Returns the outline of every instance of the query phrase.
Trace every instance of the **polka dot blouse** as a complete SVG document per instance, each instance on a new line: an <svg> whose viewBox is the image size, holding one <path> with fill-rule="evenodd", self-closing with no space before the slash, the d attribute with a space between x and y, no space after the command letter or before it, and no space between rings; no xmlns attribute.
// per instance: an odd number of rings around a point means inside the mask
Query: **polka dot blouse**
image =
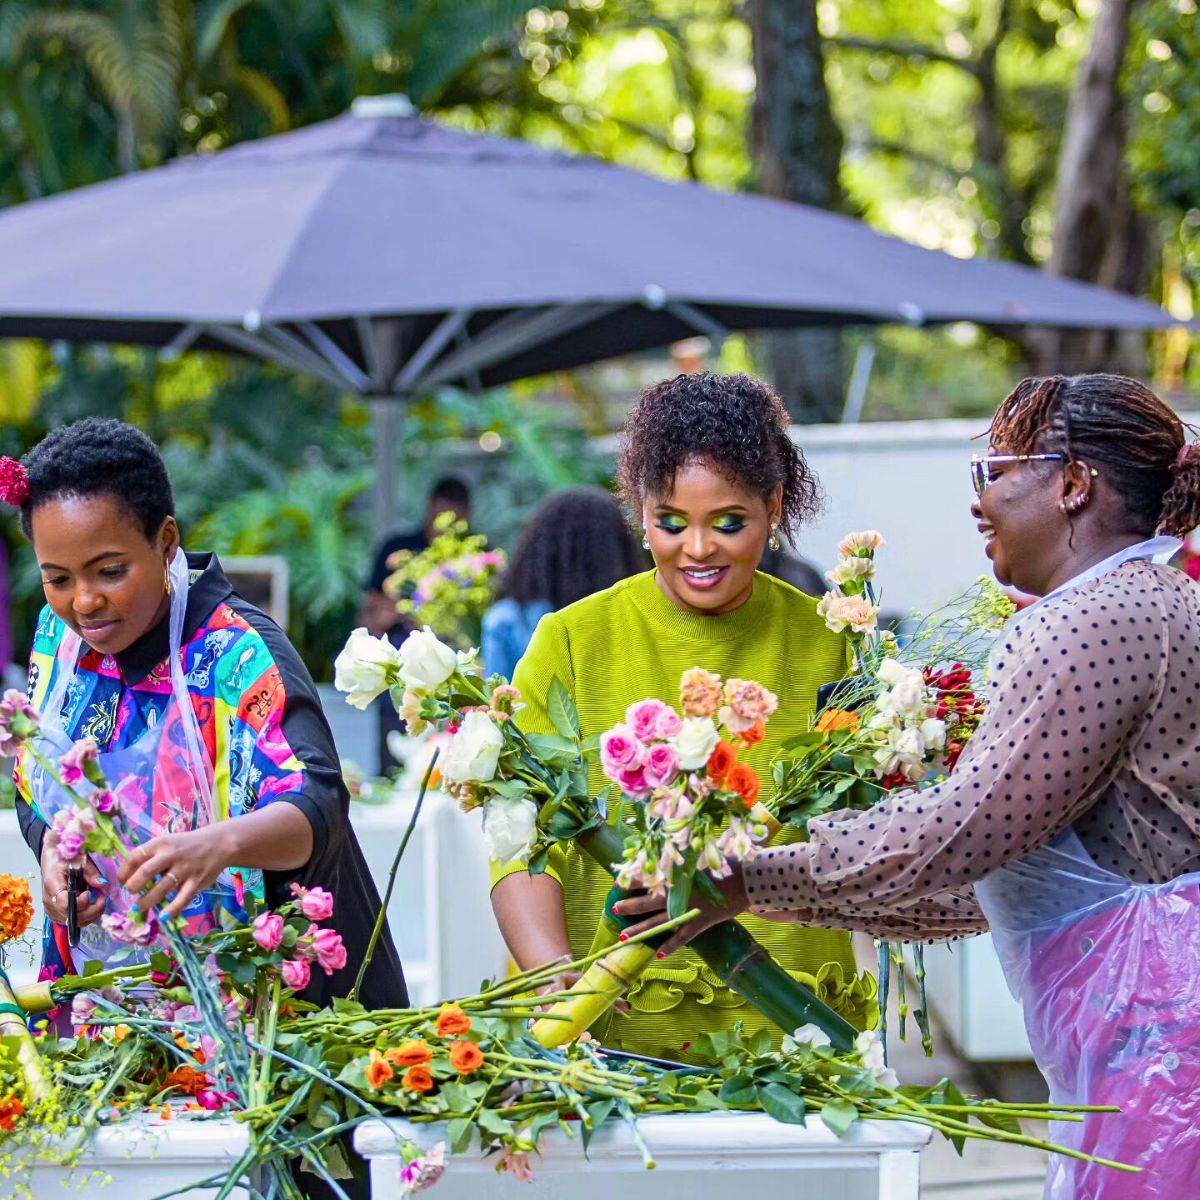
<svg viewBox="0 0 1200 1200"><path fill-rule="evenodd" d="M745 867L746 890L755 913L795 913L807 923L866 930L880 936L933 939L986 929L970 885L1073 827L1098 865L1135 882L1160 883L1200 867L1200 587L1180 571L1138 560L1045 602L1016 621L995 660L985 717L950 777L936 787L891 798L867 812L841 812L811 822L809 843L760 851Z"/></svg>

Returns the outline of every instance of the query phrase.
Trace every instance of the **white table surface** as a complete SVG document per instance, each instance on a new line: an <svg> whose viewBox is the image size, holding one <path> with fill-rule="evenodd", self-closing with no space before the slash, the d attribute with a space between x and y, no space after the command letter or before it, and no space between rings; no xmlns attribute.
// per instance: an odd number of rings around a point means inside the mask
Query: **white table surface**
<svg viewBox="0 0 1200 1200"><path fill-rule="evenodd" d="M829 1200L919 1200L919 1154L932 1135L926 1127L899 1122L860 1122L841 1140L815 1116L804 1126L781 1124L761 1113L650 1114L639 1121L639 1129L657 1164L653 1172L645 1170L641 1153L626 1123L610 1120L595 1132L585 1158L580 1141L556 1128L544 1132L540 1156L533 1156L534 1182L525 1186L495 1171L496 1155L484 1159L477 1151L449 1157L447 1173L430 1194L438 1200L462 1200L481 1196L532 1200L564 1196L569 1185L571 1200L661 1200L664 1194L698 1200L729 1196L731 1185L755 1200L793 1200L804 1195ZM416 1125L397 1120L364 1122L355 1132L354 1147L371 1165L372 1196L378 1200L395 1195L400 1164L397 1137L408 1138L427 1147L446 1137L440 1124Z"/></svg>

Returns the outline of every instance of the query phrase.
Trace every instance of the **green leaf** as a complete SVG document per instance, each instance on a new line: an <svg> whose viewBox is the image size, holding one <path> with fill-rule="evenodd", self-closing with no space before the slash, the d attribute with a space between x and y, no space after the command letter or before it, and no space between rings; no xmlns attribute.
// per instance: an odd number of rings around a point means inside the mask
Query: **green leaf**
<svg viewBox="0 0 1200 1200"><path fill-rule="evenodd" d="M478 1125L483 1129L498 1136L504 1136L512 1133L513 1125L508 1121L504 1119L494 1110L485 1108L481 1110L477 1118Z"/></svg>
<svg viewBox="0 0 1200 1200"><path fill-rule="evenodd" d="M756 1057L762 1057L770 1053L772 1041L770 1031L760 1030L751 1037L749 1043L750 1052Z"/></svg>
<svg viewBox="0 0 1200 1200"><path fill-rule="evenodd" d="M474 1100L465 1087L457 1081L451 1081L442 1085L440 1089L440 1096L446 1103L450 1111L463 1111L473 1108Z"/></svg>
<svg viewBox="0 0 1200 1200"><path fill-rule="evenodd" d="M547 710L554 727L562 737L578 740L581 732L578 711L570 694L559 678L555 676L551 683L547 700Z"/></svg>
<svg viewBox="0 0 1200 1200"><path fill-rule="evenodd" d="M452 1154L462 1154L469 1150L474 1130L474 1122L469 1118L459 1118L450 1122L447 1128L448 1139L450 1143Z"/></svg>
<svg viewBox="0 0 1200 1200"><path fill-rule="evenodd" d="M528 734L526 740L532 753L552 770L573 765L579 756L577 745L573 740L558 735Z"/></svg>
<svg viewBox="0 0 1200 1200"><path fill-rule="evenodd" d="M1018 1134L1022 1132L1019 1120L1015 1117L1005 1113L996 1111L985 1103L973 1109L971 1114L982 1124L988 1127L1014 1134Z"/></svg>
<svg viewBox="0 0 1200 1200"><path fill-rule="evenodd" d="M804 1125L807 1111L804 1099L782 1084L772 1082L758 1085L757 1089L758 1099L763 1111L779 1122Z"/></svg>
<svg viewBox="0 0 1200 1200"><path fill-rule="evenodd" d="M840 1138L845 1136L853 1125L859 1118L858 1110L854 1105L846 1101L832 1101L825 1104L821 1110L820 1116L825 1125Z"/></svg>
<svg viewBox="0 0 1200 1200"><path fill-rule="evenodd" d="M543 874L547 868L550 846L543 846L532 854L527 865L527 871L532 876Z"/></svg>
<svg viewBox="0 0 1200 1200"><path fill-rule="evenodd" d="M758 1090L754 1080L751 1076L739 1074L725 1080L718 1093L721 1100L729 1104L741 1106L755 1104L758 1099Z"/></svg>

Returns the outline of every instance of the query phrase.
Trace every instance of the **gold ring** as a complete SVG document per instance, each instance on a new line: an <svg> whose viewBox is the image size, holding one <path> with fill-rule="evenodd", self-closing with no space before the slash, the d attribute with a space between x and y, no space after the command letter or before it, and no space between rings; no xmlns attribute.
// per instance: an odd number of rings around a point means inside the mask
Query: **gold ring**
<svg viewBox="0 0 1200 1200"><path fill-rule="evenodd" d="M169 870L164 873L164 877L172 881L174 885L174 890L178 891L181 885L177 877L174 872Z"/></svg>

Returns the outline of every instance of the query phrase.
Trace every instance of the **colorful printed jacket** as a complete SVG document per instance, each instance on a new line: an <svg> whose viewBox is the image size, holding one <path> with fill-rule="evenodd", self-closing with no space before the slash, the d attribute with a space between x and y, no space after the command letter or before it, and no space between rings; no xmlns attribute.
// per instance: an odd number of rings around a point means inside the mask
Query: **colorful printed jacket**
<svg viewBox="0 0 1200 1200"><path fill-rule="evenodd" d="M314 849L309 863L296 873L238 871L239 884L274 905L289 898L288 884L321 885L335 894L335 925L348 949L348 967L328 978L315 974L306 998L320 1004L350 990L381 903L348 820L348 798L329 727L310 676L283 632L266 615L234 593L214 554L187 555L191 571L182 650L186 686L214 772L213 797L215 819L235 818L270 803L287 802L302 810L313 829ZM166 619L123 652L111 656L86 648L63 706L63 725L72 737L92 736L104 752L131 745L160 718L172 699ZM52 691L58 666L55 656L66 627L47 606L40 616L30 657L29 696L40 708ZM400 965L389 937L376 950L361 997L369 1007L407 1004ZM185 913L189 928L199 933L219 920L242 919L241 895L212 891L194 900ZM18 813L23 834L39 861L46 824L32 804L18 763ZM46 920L44 969L49 978L70 969L64 928Z"/></svg>

